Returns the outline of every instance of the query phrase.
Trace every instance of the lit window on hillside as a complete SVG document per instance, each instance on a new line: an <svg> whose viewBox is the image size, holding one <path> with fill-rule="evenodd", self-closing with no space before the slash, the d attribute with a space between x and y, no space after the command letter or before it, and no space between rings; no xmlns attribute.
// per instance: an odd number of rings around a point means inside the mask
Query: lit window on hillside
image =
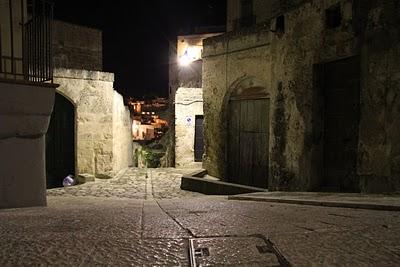
<svg viewBox="0 0 400 267"><path fill-rule="evenodd" d="M340 26L342 21L342 17L341 8L339 4L331 7L325 11L325 20L326 26L328 29L332 29L336 28Z"/></svg>

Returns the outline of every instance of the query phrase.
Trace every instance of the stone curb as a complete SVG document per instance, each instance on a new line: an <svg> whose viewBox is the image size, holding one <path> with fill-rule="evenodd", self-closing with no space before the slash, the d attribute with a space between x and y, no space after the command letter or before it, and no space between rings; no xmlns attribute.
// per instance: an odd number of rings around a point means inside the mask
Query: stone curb
<svg viewBox="0 0 400 267"><path fill-rule="evenodd" d="M183 175L181 179L181 184L180 189L184 190L202 193L208 195L230 195L250 193L257 192L266 192L267 190L260 188L242 185L225 182L223 181L207 179L208 178L201 178L208 172L205 170L199 170L199 171L191 173L187 175Z"/></svg>
<svg viewBox="0 0 400 267"><path fill-rule="evenodd" d="M228 200L251 201L263 202L280 203L288 204L309 205L315 206L334 207L346 208L361 209L375 210L390 211L400 211L400 205L379 204L355 202L347 201L348 202L342 201L314 200L310 199L307 200L303 199L277 198L271 197L265 197L245 195L236 195L234 196L228 196Z"/></svg>

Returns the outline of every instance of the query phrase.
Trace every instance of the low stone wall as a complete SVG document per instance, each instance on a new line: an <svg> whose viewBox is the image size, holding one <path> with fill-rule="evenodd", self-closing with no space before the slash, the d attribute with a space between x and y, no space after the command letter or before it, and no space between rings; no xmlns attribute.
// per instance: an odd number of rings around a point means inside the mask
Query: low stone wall
<svg viewBox="0 0 400 267"><path fill-rule="evenodd" d="M0 120L1 124L0 131L0 208L11 208L33 206L42 206L46 205L46 185L45 162L45 135L47 131L54 102L54 94L55 90L53 85L41 85L12 83L5 81L0 81Z"/></svg>
<svg viewBox="0 0 400 267"><path fill-rule="evenodd" d="M76 111L76 174L88 173L100 178L106 178L111 176L121 169L130 165L132 152L131 143L131 132L130 119L126 109L123 105L122 97L115 92L113 88L114 75L111 73L81 70L63 69L56 69L54 73L54 82L61 86L56 91L69 99L75 105Z"/></svg>
<svg viewBox="0 0 400 267"><path fill-rule="evenodd" d="M175 163L176 167L193 167L193 165L201 165L194 163L194 151L195 129L195 115L203 115L203 93L202 88L182 88L182 87L177 90L175 97Z"/></svg>

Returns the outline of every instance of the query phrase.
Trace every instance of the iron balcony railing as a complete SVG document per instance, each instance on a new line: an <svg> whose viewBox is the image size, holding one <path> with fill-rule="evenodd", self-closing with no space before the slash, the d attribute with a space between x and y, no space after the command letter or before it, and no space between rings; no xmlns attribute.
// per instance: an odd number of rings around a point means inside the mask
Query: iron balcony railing
<svg viewBox="0 0 400 267"><path fill-rule="evenodd" d="M0 32L0 78L15 79L21 79L36 82L53 82L52 51L52 32L53 10L53 3L45 0L8 0L9 10L9 24L7 29Z"/></svg>

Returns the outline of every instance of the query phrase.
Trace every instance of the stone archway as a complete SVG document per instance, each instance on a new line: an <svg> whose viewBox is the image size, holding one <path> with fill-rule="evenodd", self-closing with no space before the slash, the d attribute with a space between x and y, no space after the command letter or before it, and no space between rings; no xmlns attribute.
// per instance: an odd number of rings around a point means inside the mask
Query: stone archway
<svg viewBox="0 0 400 267"><path fill-rule="evenodd" d="M263 83L253 78L246 78L234 83L226 103L227 141L226 158L228 162L228 168L227 173L229 183L230 182L264 188L268 188L269 158L269 120L270 98Z"/></svg>
<svg viewBox="0 0 400 267"><path fill-rule="evenodd" d="M64 96L57 92L55 95L55 101L48 131L46 135L46 178L47 188L53 188L62 186L63 178L70 174L75 175L75 106Z"/></svg>

